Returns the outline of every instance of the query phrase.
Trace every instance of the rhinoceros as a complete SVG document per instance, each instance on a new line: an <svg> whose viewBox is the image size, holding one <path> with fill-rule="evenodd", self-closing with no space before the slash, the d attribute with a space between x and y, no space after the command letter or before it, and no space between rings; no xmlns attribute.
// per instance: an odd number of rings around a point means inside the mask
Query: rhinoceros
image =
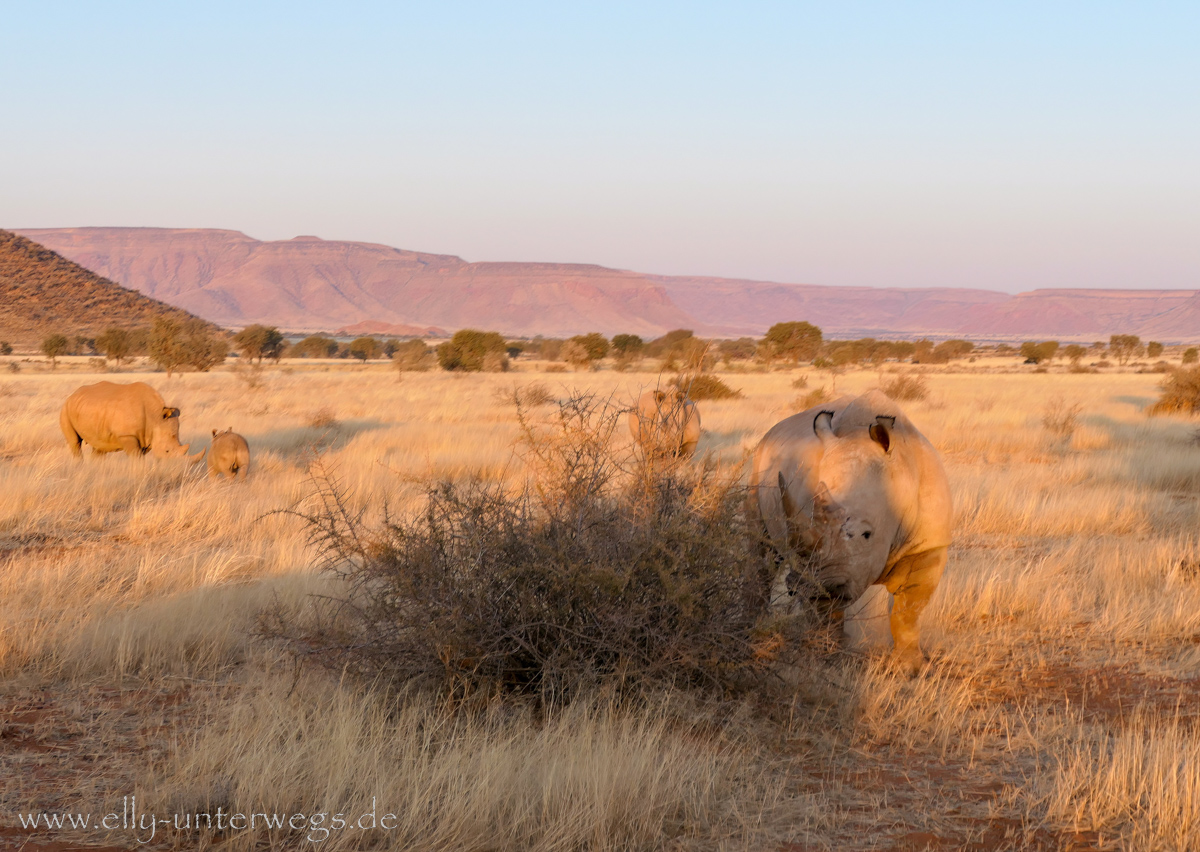
<svg viewBox="0 0 1200 852"><path fill-rule="evenodd" d="M246 439L233 431L231 427L224 431L212 430L213 439L208 457L208 472L210 477L214 477L218 474L232 478L245 479L248 473L249 463L249 448Z"/></svg>
<svg viewBox="0 0 1200 852"><path fill-rule="evenodd" d="M754 455L750 507L762 520L768 541L778 557L794 552L811 566L810 596L829 598L836 610L860 600L870 585L881 584L895 597L889 619L896 663L914 674L927 661L919 645L918 619L942 577L951 540L952 505L948 481L936 450L886 394L873 391L855 398L847 396L814 407L780 421L765 434ZM771 602L777 609L788 605L790 568L780 568L771 587Z"/></svg>
<svg viewBox="0 0 1200 852"><path fill-rule="evenodd" d="M694 402L688 398L684 391L672 388L668 390L655 389L642 394L635 407L629 413L628 420L631 433L634 439L647 455L687 458L694 453L700 437L700 415Z"/></svg>
<svg viewBox="0 0 1200 852"><path fill-rule="evenodd" d="M187 457L193 464L201 459L205 451L188 456L189 445L179 443L179 409L166 406L161 396L146 383L119 384L104 381L81 387L68 397L60 411L60 426L71 451L77 458L82 456L81 444L88 443L96 454L122 451L131 456L139 456L148 452L157 457Z"/></svg>

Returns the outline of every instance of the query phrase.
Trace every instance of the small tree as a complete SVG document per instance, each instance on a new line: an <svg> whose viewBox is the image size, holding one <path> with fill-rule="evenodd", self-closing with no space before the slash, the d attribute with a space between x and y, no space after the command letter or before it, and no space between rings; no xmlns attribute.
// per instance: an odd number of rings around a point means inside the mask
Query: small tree
<svg viewBox="0 0 1200 852"><path fill-rule="evenodd" d="M487 332L471 329L464 329L459 331L449 340L437 347L438 360L443 369L469 371L502 371L507 369L506 343L504 337L495 332Z"/></svg>
<svg viewBox="0 0 1200 852"><path fill-rule="evenodd" d="M380 341L372 337L361 337L356 339L349 344L349 352L351 356L363 362L378 357L383 348Z"/></svg>
<svg viewBox="0 0 1200 852"><path fill-rule="evenodd" d="M13 350L12 345L7 341L0 341L0 355L11 355Z"/></svg>
<svg viewBox="0 0 1200 852"><path fill-rule="evenodd" d="M184 364L202 372L207 372L214 366L224 362L229 352L229 343L202 320L189 320L183 327Z"/></svg>
<svg viewBox="0 0 1200 852"><path fill-rule="evenodd" d="M1200 350L1196 347L1189 347L1182 355L1182 362L1184 365L1197 363L1200 359Z"/></svg>
<svg viewBox="0 0 1200 852"><path fill-rule="evenodd" d="M1164 347L1162 343L1151 341L1146 344L1146 353L1149 358L1158 358L1162 354Z"/></svg>
<svg viewBox="0 0 1200 852"><path fill-rule="evenodd" d="M155 320L149 342L150 357L159 368L165 370L170 378L186 361L182 339L182 331L181 324L173 318L160 318Z"/></svg>
<svg viewBox="0 0 1200 852"><path fill-rule="evenodd" d="M336 340L322 335L311 335L296 343L288 350L290 356L305 358L328 358L335 357L338 351L338 344Z"/></svg>
<svg viewBox="0 0 1200 852"><path fill-rule="evenodd" d="M796 362L813 360L817 356L823 339L822 330L806 321L777 323L770 327L763 340L765 353L769 360L782 360Z"/></svg>
<svg viewBox="0 0 1200 852"><path fill-rule="evenodd" d="M257 323L246 327L233 336L232 343L242 356L258 363L265 357L277 360L281 357L285 344L283 336L276 327L268 327Z"/></svg>
<svg viewBox="0 0 1200 852"><path fill-rule="evenodd" d="M563 345L560 354L560 358L577 369L590 367L592 362L586 348L580 343L573 340L568 340Z"/></svg>
<svg viewBox="0 0 1200 852"><path fill-rule="evenodd" d="M975 349L974 344L968 341L960 339L952 339L943 342L934 347L933 354L935 362L942 363L967 356Z"/></svg>
<svg viewBox="0 0 1200 852"><path fill-rule="evenodd" d="M66 353L69 345L69 340L64 335L58 334L52 334L44 339L41 346L41 350L46 357L50 360L52 369L56 369L57 359Z"/></svg>
<svg viewBox="0 0 1200 852"><path fill-rule="evenodd" d="M913 343L912 359L913 363L929 363L932 358L932 354L935 347L933 341L927 338L923 338Z"/></svg>
<svg viewBox="0 0 1200 852"><path fill-rule="evenodd" d="M1109 352L1117 359L1119 364L1123 366L1133 357L1139 356L1143 351L1139 335L1111 335L1109 343Z"/></svg>
<svg viewBox="0 0 1200 852"><path fill-rule="evenodd" d="M1059 345L1057 341L1046 341L1039 343L1028 341L1021 345L1020 354L1026 361L1030 361L1036 364L1053 359L1057 353Z"/></svg>
<svg viewBox="0 0 1200 852"><path fill-rule="evenodd" d="M587 350L590 360L595 361L602 360L608 353L610 349L610 345L607 339L602 335L598 333L591 333L574 337L570 339L580 343Z"/></svg>
<svg viewBox="0 0 1200 852"><path fill-rule="evenodd" d="M600 333L591 333L586 335L580 335L570 338L564 345L560 355L564 360L576 367L591 367L593 363L602 359L607 355L609 348L609 343Z"/></svg>
<svg viewBox="0 0 1200 852"><path fill-rule="evenodd" d="M130 333L125 329L111 326L96 338L96 346L106 359L114 361L118 364L124 363L131 355L133 343Z"/></svg>
<svg viewBox="0 0 1200 852"><path fill-rule="evenodd" d="M396 368L399 372L426 371L432 368L436 362L434 354L423 340L415 339L396 344L395 349L391 357Z"/></svg>
<svg viewBox="0 0 1200 852"><path fill-rule="evenodd" d="M640 336L631 334L620 334L613 337L611 343L611 348L617 356L635 357L641 353L645 345L643 340Z"/></svg>
<svg viewBox="0 0 1200 852"><path fill-rule="evenodd" d="M758 351L758 341L749 337L744 337L734 340L723 340L718 343L717 348L723 362L727 366L735 360L749 360L754 358Z"/></svg>
<svg viewBox="0 0 1200 852"><path fill-rule="evenodd" d="M1086 355L1087 350L1084 346L1077 344L1070 344L1064 348L1063 353L1069 360L1073 366L1078 366L1081 360Z"/></svg>
<svg viewBox="0 0 1200 852"><path fill-rule="evenodd" d="M169 377L183 366L190 366L200 371L206 371L225 360L228 352L228 342L213 333L210 327L201 320L193 320L183 324L172 318L158 318L150 334L149 347L150 356L159 368L165 370Z"/></svg>

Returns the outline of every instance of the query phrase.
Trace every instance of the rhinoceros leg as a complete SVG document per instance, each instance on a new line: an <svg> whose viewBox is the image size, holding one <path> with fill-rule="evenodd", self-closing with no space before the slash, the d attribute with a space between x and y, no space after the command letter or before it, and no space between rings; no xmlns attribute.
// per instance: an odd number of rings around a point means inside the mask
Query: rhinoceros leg
<svg viewBox="0 0 1200 852"><path fill-rule="evenodd" d="M947 559L947 548L943 547L906 557L895 565L884 584L895 597L890 619L890 624L894 645L893 655L896 662L900 667L915 675L925 663L926 659L919 645L919 618L937 587L945 567Z"/></svg>
<svg viewBox="0 0 1200 852"><path fill-rule="evenodd" d="M116 439L120 445L123 452L127 455L133 457L139 457L143 455L143 451L137 438L133 436L123 436Z"/></svg>
<svg viewBox="0 0 1200 852"><path fill-rule="evenodd" d="M76 459L82 459L82 438L79 433L75 430L69 419L64 411L60 416L60 427L68 444L69 450Z"/></svg>

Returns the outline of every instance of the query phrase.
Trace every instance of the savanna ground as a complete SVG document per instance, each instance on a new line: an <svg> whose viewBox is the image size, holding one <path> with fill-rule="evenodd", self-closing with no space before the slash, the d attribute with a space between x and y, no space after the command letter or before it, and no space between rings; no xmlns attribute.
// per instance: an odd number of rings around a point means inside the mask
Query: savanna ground
<svg viewBox="0 0 1200 852"><path fill-rule="evenodd" d="M302 504L312 494L311 465L318 458L364 510L416 506L423 479L518 478L516 411L503 391L540 381L557 397L577 387L628 400L658 379L650 372L474 374L421 373L296 362L255 376L227 371L179 376L26 371L0 379L0 848L299 848L311 845L310 814L395 813L392 828L330 831L321 848L494 849L1200 849L1200 451L1194 422L1142 413L1157 396L1158 375L1001 372L980 364L927 374L930 395L901 405L943 454L956 502L956 538L946 576L921 624L931 667L914 681L892 672L877 653L838 656L775 709L664 692L631 706L596 696L562 710L501 705L486 713L458 713L430 695L393 693L308 665L258 633L262 611L304 614L312 595L336 593L336 580L316 573L299 520L273 511ZM210 429L232 426L250 440L254 460L244 485L208 480L202 467L111 457L72 460L57 427L57 410L71 389L100 378L149 381L182 410L182 438L206 447ZM702 450L737 465L770 425L796 410L798 371L722 374L745 398L702 403ZM138 812L305 814L300 830L256 828L221 833L133 830L21 829L18 813L117 813L136 794ZM874 371L839 376L838 392L863 392L881 381Z"/></svg>

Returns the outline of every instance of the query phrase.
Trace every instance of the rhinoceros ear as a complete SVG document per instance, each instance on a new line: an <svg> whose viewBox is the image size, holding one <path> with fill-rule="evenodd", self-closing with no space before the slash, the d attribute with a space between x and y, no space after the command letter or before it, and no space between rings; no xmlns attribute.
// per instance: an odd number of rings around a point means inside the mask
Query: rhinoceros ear
<svg viewBox="0 0 1200 852"><path fill-rule="evenodd" d="M661 404L666 397L666 393L660 390L654 390L654 396L655 402Z"/></svg>
<svg viewBox="0 0 1200 852"><path fill-rule="evenodd" d="M826 410L819 412L814 419L813 428L816 435L823 443L830 439L834 438L832 423L834 412Z"/></svg>
<svg viewBox="0 0 1200 852"><path fill-rule="evenodd" d="M170 407L164 407L162 410L162 419L165 420L180 416L180 411L178 408Z"/></svg>
<svg viewBox="0 0 1200 852"><path fill-rule="evenodd" d="M217 429L213 429L212 432L212 437L216 437L218 433L218 431Z"/></svg>
<svg viewBox="0 0 1200 852"><path fill-rule="evenodd" d="M895 425L895 417L887 416L877 416L876 423L871 425L868 430L871 439L880 445L886 454L890 449L891 443L890 429L894 429Z"/></svg>

